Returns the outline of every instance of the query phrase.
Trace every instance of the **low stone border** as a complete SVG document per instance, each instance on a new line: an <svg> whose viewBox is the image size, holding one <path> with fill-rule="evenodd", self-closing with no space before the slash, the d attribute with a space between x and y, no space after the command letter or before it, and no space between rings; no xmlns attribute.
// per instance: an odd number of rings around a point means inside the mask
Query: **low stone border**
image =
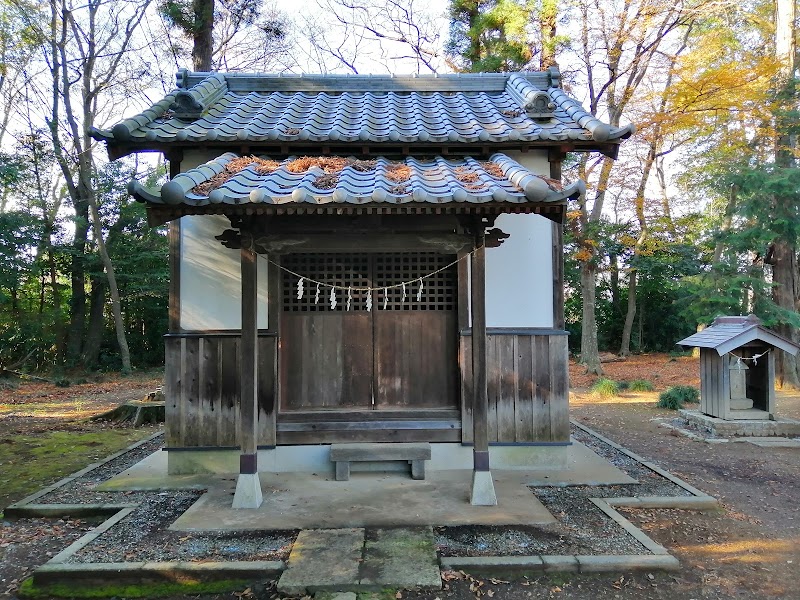
<svg viewBox="0 0 800 600"><path fill-rule="evenodd" d="M580 573L641 570L655 570L674 571L680 568L679 560L668 554L662 555L603 555L597 556L575 555L560 556L542 555L533 556L453 557L441 558L442 570L461 570L471 573L483 575L520 574L535 572L576 572Z"/></svg>
<svg viewBox="0 0 800 600"><path fill-rule="evenodd" d="M71 504L39 504L34 501L58 489L71 483L90 472L143 445L162 435L164 433L160 431L131 445L56 482L10 505L2 511L5 518L35 518L40 517L55 518L70 517L103 516L115 513L128 505L100 504L87 504L83 505Z"/></svg>
<svg viewBox="0 0 800 600"><path fill-rule="evenodd" d="M731 440L727 438L713 438L715 437L708 438L668 422L669 421L661 421L657 425L676 432L677 433L694 441L702 442L711 444L722 443L727 443Z"/></svg>
<svg viewBox="0 0 800 600"><path fill-rule="evenodd" d="M174 583L203 583L225 580L254 580L277 577L285 568L283 561L242 561L220 562L177 562L93 563L55 563L51 561L35 570L32 577L35 585L40 586L69 583L104 585L111 582L121 585L138 585L167 582Z"/></svg>

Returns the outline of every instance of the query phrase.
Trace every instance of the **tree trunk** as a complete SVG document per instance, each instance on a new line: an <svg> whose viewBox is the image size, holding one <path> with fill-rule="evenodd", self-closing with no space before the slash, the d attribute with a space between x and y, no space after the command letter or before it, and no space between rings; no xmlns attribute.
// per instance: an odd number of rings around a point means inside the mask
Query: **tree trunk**
<svg viewBox="0 0 800 600"><path fill-rule="evenodd" d="M104 324L104 317L105 295L106 288L104 280L100 277L95 276L91 280L90 304L89 321L88 328L82 356L82 363L85 368L90 369L98 366L100 347L102 343Z"/></svg>
<svg viewBox="0 0 800 600"><path fill-rule="evenodd" d="M68 329L66 351L66 360L68 364L75 364L79 361L83 348L83 339L85 330L86 312L86 295L85 256L88 231L88 207L84 201L77 201L73 200L76 212L75 223L75 231L72 246L71 273L71 294L69 308L69 320L70 324Z"/></svg>
<svg viewBox="0 0 800 600"><path fill-rule="evenodd" d="M776 58L781 64L781 78L779 90L779 103L776 114L776 126L777 134L775 147L776 167L784 169L795 168L794 152L796 143L792 132L796 124L793 113L796 90L794 77L796 64L796 7L795 0L777 0L775 13L776 43L775 50ZM772 255L773 301L780 307L789 312L797 312L800 298L800 284L797 271L797 235L793 228L787 227L773 242ZM780 352L776 361L776 378L780 386L785 388L800 389L800 372L796 358ZM792 197L777 197L775 201L775 218L791 222L795 213ZM785 323L778 326L778 332L794 342L800 339L797 330L790 325Z"/></svg>
<svg viewBox="0 0 800 600"><path fill-rule="evenodd" d="M545 70L557 64L555 56L556 46L556 41L558 5L557 0L543 0L540 12L540 40L541 44L540 65L540 70Z"/></svg>
<svg viewBox="0 0 800 600"><path fill-rule="evenodd" d="M213 40L214 0L193 0L193 9L195 21L193 36L193 42L192 57L194 70L206 72L212 70Z"/></svg>
<svg viewBox="0 0 800 600"><path fill-rule="evenodd" d="M597 326L595 317L596 309L596 269L590 262L582 263L581 272L582 308L581 362L585 367L587 373L602 375L602 370L599 355Z"/></svg>
<svg viewBox="0 0 800 600"><path fill-rule="evenodd" d="M779 306L795 312L800 310L799 294L797 278L797 266L796 245L781 239L775 242L773 246L773 282L775 286L773 290L773 301ZM783 389L800 389L800 375L797 358L779 350L776 357L776 375L777 385ZM789 324L784 323L775 327L777 333L796 343L800 343L800 337L796 329Z"/></svg>
<svg viewBox="0 0 800 600"><path fill-rule="evenodd" d="M91 207L93 228L96 241L106 274L108 282L117 341L119 348L123 373L131 373L130 355L125 332L124 324L121 312L121 303L114 270L103 236L99 213L94 196L89 196L89 202Z"/></svg>
<svg viewBox="0 0 800 600"><path fill-rule="evenodd" d="M619 294L619 256L615 253L609 253L609 260L610 284L611 291L612 305L615 311L619 308L620 301Z"/></svg>
<svg viewBox="0 0 800 600"><path fill-rule="evenodd" d="M630 356L630 345L633 325L637 309L637 285L638 273L636 269L631 269L629 274L628 297L626 316L622 334L622 339L619 354L625 357Z"/></svg>

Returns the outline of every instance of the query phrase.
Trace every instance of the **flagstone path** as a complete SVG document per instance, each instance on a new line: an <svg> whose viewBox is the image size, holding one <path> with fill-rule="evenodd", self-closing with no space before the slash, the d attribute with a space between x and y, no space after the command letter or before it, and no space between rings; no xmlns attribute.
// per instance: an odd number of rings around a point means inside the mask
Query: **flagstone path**
<svg viewBox="0 0 800 600"><path fill-rule="evenodd" d="M302 530L295 541L289 559L287 568L279 580L278 589L282 594L297 595L322 591L358 591L379 590L385 588L410 588L441 589L441 580L432 527L414 528L369 528Z"/></svg>

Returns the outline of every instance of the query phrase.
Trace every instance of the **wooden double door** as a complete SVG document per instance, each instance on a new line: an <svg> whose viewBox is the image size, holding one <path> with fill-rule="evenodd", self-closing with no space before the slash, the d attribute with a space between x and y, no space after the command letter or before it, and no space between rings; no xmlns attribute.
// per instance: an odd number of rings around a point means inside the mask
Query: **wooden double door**
<svg viewBox="0 0 800 600"><path fill-rule="evenodd" d="M356 410L453 409L458 407L457 330L457 270L452 264L456 256L430 252L372 253L299 253L282 256L282 301L279 354L281 411ZM332 288L315 282L337 286Z"/></svg>

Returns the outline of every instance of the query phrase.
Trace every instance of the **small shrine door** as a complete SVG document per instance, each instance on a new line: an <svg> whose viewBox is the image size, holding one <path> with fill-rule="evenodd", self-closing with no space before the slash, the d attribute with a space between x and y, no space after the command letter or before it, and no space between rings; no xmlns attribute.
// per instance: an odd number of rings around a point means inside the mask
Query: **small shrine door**
<svg viewBox="0 0 800 600"><path fill-rule="evenodd" d="M299 253L282 256L282 303L279 350L281 393L280 411L392 409L450 409L458 407L457 374L457 272L453 262L456 256L429 252L398 252L392 253ZM337 285L335 289L322 285L318 286L314 281ZM299 275L303 276L302 291L298 293ZM359 288L376 288L371 293Z"/></svg>

